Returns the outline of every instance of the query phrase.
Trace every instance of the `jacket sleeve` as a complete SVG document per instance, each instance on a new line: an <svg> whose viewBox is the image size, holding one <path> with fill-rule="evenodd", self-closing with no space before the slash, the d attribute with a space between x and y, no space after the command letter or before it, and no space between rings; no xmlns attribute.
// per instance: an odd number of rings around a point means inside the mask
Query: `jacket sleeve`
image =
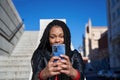
<svg viewBox="0 0 120 80"><path fill-rule="evenodd" d="M44 64L43 60L44 62L43 58L45 58L41 55L42 53L42 52L38 50L36 50L33 55L31 61L32 70L33 74L32 75L32 79L30 80L41 80L39 79L39 75L40 71L44 68Z"/></svg>
<svg viewBox="0 0 120 80"><path fill-rule="evenodd" d="M80 80L84 80L84 65L82 57L80 53L76 50L75 51L74 49L72 58L73 66L73 67L79 71L80 73Z"/></svg>

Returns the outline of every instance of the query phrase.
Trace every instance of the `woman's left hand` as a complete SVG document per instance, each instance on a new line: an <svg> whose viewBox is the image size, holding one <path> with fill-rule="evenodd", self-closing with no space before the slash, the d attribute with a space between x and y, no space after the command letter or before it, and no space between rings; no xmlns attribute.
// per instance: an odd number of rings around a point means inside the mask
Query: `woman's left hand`
<svg viewBox="0 0 120 80"><path fill-rule="evenodd" d="M62 62L61 66L62 68L61 73L63 73L69 76L73 79L77 76L77 70L73 68L73 67L68 56L64 55L62 55L60 56L64 59L61 59L61 64Z"/></svg>

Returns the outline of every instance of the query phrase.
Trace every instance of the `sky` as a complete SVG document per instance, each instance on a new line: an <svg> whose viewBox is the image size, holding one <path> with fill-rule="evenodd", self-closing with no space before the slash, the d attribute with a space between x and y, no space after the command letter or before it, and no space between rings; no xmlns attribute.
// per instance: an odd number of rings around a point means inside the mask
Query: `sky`
<svg viewBox="0 0 120 80"><path fill-rule="evenodd" d="M85 32L85 24L89 21L87 20L91 19L92 25L95 26L107 26L107 13L106 0L12 0L17 10L25 25L25 31L30 30L39 30L40 23L39 22L40 19L66 19L66 23L69 28L71 33L71 37L72 43L75 49L78 49L80 45L81 46L83 45L83 41L82 37L84 36Z"/></svg>

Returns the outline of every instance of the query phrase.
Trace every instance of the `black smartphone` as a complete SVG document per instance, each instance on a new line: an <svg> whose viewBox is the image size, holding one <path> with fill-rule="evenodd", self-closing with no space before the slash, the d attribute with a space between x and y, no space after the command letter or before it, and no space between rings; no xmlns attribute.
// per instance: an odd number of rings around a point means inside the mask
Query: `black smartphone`
<svg viewBox="0 0 120 80"><path fill-rule="evenodd" d="M65 44L53 44L52 47L52 52L54 56L59 56L59 58L61 54L65 54Z"/></svg>

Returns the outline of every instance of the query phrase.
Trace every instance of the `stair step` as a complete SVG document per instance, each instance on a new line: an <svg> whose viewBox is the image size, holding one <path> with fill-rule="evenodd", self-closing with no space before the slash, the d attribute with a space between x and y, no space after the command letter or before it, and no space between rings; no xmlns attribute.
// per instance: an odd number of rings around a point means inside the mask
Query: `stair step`
<svg viewBox="0 0 120 80"><path fill-rule="evenodd" d="M0 66L1 70L0 68L0 72L2 72L7 71L5 72L12 71L30 71L31 67L29 64L29 66L25 65L21 66Z"/></svg>
<svg viewBox="0 0 120 80"><path fill-rule="evenodd" d="M8 68L17 67L28 67L29 68L31 64L27 65L23 64L25 65L15 64L13 65L11 64L7 65L0 65L0 69L1 69L5 67L7 68L8 66Z"/></svg>
<svg viewBox="0 0 120 80"><path fill-rule="evenodd" d="M34 49L30 48L17 48L16 51L34 51Z"/></svg>
<svg viewBox="0 0 120 80"><path fill-rule="evenodd" d="M25 72L23 71L30 72L31 68L25 67L5 67L0 69L0 73L4 73L7 72L5 73L10 72L21 72L21 71Z"/></svg>
<svg viewBox="0 0 120 80"><path fill-rule="evenodd" d="M0 66L5 65L29 65L31 63L30 60L8 60L10 61L6 60L1 60L0 62Z"/></svg>
<svg viewBox="0 0 120 80"><path fill-rule="evenodd" d="M22 80L23 79L25 78L27 80L29 79L30 72L28 71L18 71L20 72L16 71L10 71L8 72L0 72L0 80L4 79L9 80L9 79L14 80L18 79L17 78Z"/></svg>
<svg viewBox="0 0 120 80"><path fill-rule="evenodd" d="M10 55L5 56L4 54L4 56L0 55L0 80L29 80L29 79L31 72L31 58L33 54L33 53L37 47L37 46L39 43L39 31L25 31L21 37L19 41L15 47L13 51Z"/></svg>
<svg viewBox="0 0 120 80"><path fill-rule="evenodd" d="M25 52L20 53L19 50L18 53L17 51L15 55L15 53L11 54L11 56L32 56L33 54L34 53L30 54L28 51L27 53Z"/></svg>
<svg viewBox="0 0 120 80"><path fill-rule="evenodd" d="M16 58L14 59L19 58L30 58L32 56L28 55L21 55L17 54L19 55L15 54L17 55L5 56L0 56L0 60L5 59L9 59Z"/></svg>

